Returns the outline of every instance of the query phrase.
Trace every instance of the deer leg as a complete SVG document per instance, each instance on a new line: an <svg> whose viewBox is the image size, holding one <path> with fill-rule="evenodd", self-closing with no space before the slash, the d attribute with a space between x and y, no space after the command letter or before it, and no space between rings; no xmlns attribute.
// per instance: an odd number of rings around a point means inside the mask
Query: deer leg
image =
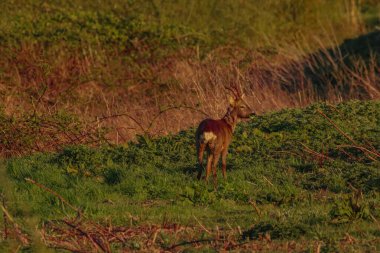
<svg viewBox="0 0 380 253"><path fill-rule="evenodd" d="M205 148L206 144L202 143L200 145L199 143L198 152L198 163L199 163L197 179L199 180L201 179L202 171L204 170L203 161L203 155Z"/></svg>
<svg viewBox="0 0 380 253"><path fill-rule="evenodd" d="M228 150L227 148L223 150L222 153L222 171L224 179L226 179L226 162Z"/></svg>
<svg viewBox="0 0 380 253"><path fill-rule="evenodd" d="M214 157L212 165L213 171L214 181L214 185L216 188L217 182L217 167L219 160L221 151L220 153L219 149L218 151L214 153Z"/></svg>
<svg viewBox="0 0 380 253"><path fill-rule="evenodd" d="M208 178L211 172L211 168L213 159L213 154L210 152L207 159L206 177L207 178L205 178L208 183Z"/></svg>

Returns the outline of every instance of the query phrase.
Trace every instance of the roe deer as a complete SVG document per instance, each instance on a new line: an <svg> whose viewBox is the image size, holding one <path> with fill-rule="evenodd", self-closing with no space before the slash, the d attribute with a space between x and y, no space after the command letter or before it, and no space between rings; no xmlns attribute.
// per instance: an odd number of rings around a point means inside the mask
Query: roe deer
<svg viewBox="0 0 380 253"><path fill-rule="evenodd" d="M233 97L229 97L229 106L225 115L222 119L217 120L211 119L206 119L201 122L196 131L196 142L199 170L197 178L200 179L204 168L203 165L203 154L206 149L208 154L207 161L206 174L205 178L207 182L212 168L213 169L214 181L216 186L217 176L216 168L221 154L222 156L222 171L224 179L226 179L226 159L229 145L232 139L232 136L239 118L248 118L252 115L256 115L250 108L246 102L244 101L242 91L236 86L232 87L226 87L226 89L232 92Z"/></svg>

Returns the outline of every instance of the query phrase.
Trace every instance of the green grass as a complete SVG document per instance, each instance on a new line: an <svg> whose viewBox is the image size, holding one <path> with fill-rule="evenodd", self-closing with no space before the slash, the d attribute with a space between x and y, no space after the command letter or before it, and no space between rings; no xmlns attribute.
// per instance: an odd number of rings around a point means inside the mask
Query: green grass
<svg viewBox="0 0 380 253"><path fill-rule="evenodd" d="M6 206L19 224L32 235L36 226L44 221L75 215L73 211L58 198L24 179L29 178L55 191L70 203L81 209L87 218L101 222L111 219L114 224L135 226L167 222L197 225L199 221L207 227L241 227L243 233L240 240L255 240L268 232L274 241L323 241L322 252L337 251L343 237L351 234L357 241L348 247L352 251L380 251L379 226L374 220L380 220L380 165L378 157L363 152L359 147L380 150L380 103L376 101L361 102L353 101L333 106L319 103L303 109L285 110L252 118L238 126L228 157L228 180L223 180L220 173L217 188L196 179L196 160L193 129L157 138L139 136L136 142L123 145L94 148L86 146L71 146L63 148L57 153L40 153L3 160L0 165L0 191L5 195ZM85 83L93 83L111 90L124 89L132 85L147 84L161 87L178 80L167 73L173 73L173 64L183 61L207 63L208 55L225 65L235 61L249 65L260 61L246 52L257 52L271 62L273 56L285 54L295 58L313 52L317 63L309 65L306 58L305 74L321 94L328 94L329 82L338 86L342 93L349 91L348 85L354 84L359 87L351 97L360 97L360 84L376 84L379 46L378 32L373 32L380 23L380 4L374 0L355 1L358 7L358 17L362 22L357 28L349 16L350 1L309 0L203 1L199 0L153 1L118 0L110 1L4 0L0 4L0 82L4 87L0 93L4 108L0 105L0 152L6 156L14 156L44 150L53 150L68 143L81 143L83 136L88 136L84 143L90 143L97 138L102 141L105 133L85 124L87 115L73 115L68 111L87 112L89 100L77 98L74 89ZM355 144L331 125L318 111L322 111L353 139ZM99 116L105 107L98 97L92 110ZM9 242L2 240L0 250L10 250ZM53 91L51 99L49 94L43 97L46 90ZM259 211L253 209L252 200L256 203ZM286 83L299 82L291 77ZM345 39L365 34L351 41ZM51 106L58 110L51 114Z"/></svg>
<svg viewBox="0 0 380 253"><path fill-rule="evenodd" d="M208 227L241 227L244 232L241 239L257 239L260 234L270 233L272 240L320 240L324 242L323 252L333 251L339 242L347 233L358 240L355 246L362 250L379 250L379 227L373 219L380 219L380 163L371 159L359 150L351 147L338 149L339 145L353 144L334 128L317 110L322 111L359 145L366 146L372 145L375 149L380 150L380 103L375 101L362 102L354 101L333 106L319 103L303 109L293 109L251 118L248 122L242 123L237 128L228 158L227 180L222 179L220 169L217 190L210 184L196 180L196 165L194 139L194 129L154 139L141 136L137 142L122 146L106 147L96 149L83 146L68 147L57 153L45 153L6 160L1 168L7 179L2 180L7 183L0 188L7 194L9 210L20 222L33 218L40 222L76 214L55 196L24 180L31 178L57 192L71 204L82 209L88 218L100 221L110 219L116 224L137 225L167 221L182 224L197 224L196 218ZM307 152L301 144L332 159L319 159ZM249 201L256 201L260 216L251 205ZM364 197L357 197L352 188L362 191Z"/></svg>
<svg viewBox="0 0 380 253"><path fill-rule="evenodd" d="M0 3L3 14L0 19L0 44L18 44L27 42L42 43L46 46L54 44L80 45L81 43L108 47L117 45L123 48L141 43L148 43L152 48L156 44L160 46L200 46L205 50L227 44L239 45L247 48L268 47L278 44L298 43L305 37L310 44L313 36L329 39L329 28L333 29L338 41L357 33L356 28L349 29L350 25L347 1L305 1L301 0L267 1L262 0L250 1L191 1L187 0L169 1L134 1L118 0L110 2L81 0L75 1L38 0L14 1L7 0ZM364 27L372 31L379 23L378 11L380 6L376 1L367 0L360 3L358 11ZM314 48L320 46L314 40Z"/></svg>

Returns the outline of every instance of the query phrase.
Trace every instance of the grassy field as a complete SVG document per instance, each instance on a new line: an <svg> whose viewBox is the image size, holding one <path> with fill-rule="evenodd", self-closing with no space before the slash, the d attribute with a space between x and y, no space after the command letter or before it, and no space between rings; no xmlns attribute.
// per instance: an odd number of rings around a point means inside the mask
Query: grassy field
<svg viewBox="0 0 380 253"><path fill-rule="evenodd" d="M336 1L316 0L304 1L300 0L268 1L259 0L253 1L235 1L229 0L222 2L209 0L205 1L198 0L194 1L185 0L169 1L149 1L145 2L135 1L116 0L111 2L82 0L76 1L7 0L0 3L4 13L0 19L1 30L0 35L2 45L14 45L30 42L43 42L45 48L55 47L65 45L84 48L84 44L109 48L117 46L124 48L136 43L142 44L147 43L155 49L161 46L177 47L200 46L203 52L222 45L234 44L239 46L252 48L263 47L272 47L277 44L299 43L302 38L308 38L312 50L320 46L311 40L312 36L320 37L331 42L329 38L333 29L338 41L357 34L359 29L370 30L379 25L378 11L380 7L377 1L371 0L356 2L341 0ZM35 19L36 14L39 18Z"/></svg>
<svg viewBox="0 0 380 253"><path fill-rule="evenodd" d="M0 251L47 252L181 251L186 252L236 250L278 252L380 252L380 19L379 0L278 0L226 1L204 0L149 1L119 0L109 1L5 0L0 3L0 162ZM225 85L240 84L248 103L259 114L238 125L228 157L227 181L220 176L217 187L196 179L194 127L205 117L220 118L225 112L227 103Z"/></svg>
<svg viewBox="0 0 380 253"><path fill-rule="evenodd" d="M155 242L149 245L138 236L129 238L124 244L118 243L111 244L114 250L123 248L141 250L166 249L174 251L194 248L203 249L224 249L228 245L213 242L217 233L229 233L229 237L222 237L221 241L242 244L238 248L285 251L291 249L298 251L315 252L317 246L323 252L375 252L380 250L380 194L379 150L380 146L380 102L352 102L336 105L316 104L304 109L285 110L252 118L238 127L228 157L227 180L223 180L220 173L218 187L196 180L196 165L194 139L194 129L159 138L139 137L137 142L119 146L109 146L95 149L84 146L68 147L58 153L43 153L25 157L5 160L1 168L7 209L24 230L32 234L47 221L74 217L78 214L69 205L82 210L83 220L134 228L139 228L156 224L203 228L200 233L171 234L163 229L156 237ZM56 196L38 185L43 185L61 196ZM6 241L2 241L2 247L11 247ZM152 240L153 234L144 239ZM188 242L200 240L193 244Z"/></svg>

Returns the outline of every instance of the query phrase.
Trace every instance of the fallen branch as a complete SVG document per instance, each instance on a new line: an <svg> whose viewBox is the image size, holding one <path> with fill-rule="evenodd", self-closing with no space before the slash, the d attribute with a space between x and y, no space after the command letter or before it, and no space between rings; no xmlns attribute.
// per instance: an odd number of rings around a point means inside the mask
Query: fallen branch
<svg viewBox="0 0 380 253"><path fill-rule="evenodd" d="M354 145L350 146L361 150L362 150L368 158L374 161L378 161L375 159L370 155L368 154L372 154L378 157L380 157L380 153L376 150L373 148L375 150L370 150L365 147L359 146L351 137L338 127L336 123L333 121L325 114L320 110L316 111L321 115L326 119L327 119L330 124L334 126L335 129L345 137Z"/></svg>
<svg viewBox="0 0 380 253"><path fill-rule="evenodd" d="M336 147L341 148L354 148L360 150L364 152L366 152L380 158L380 153L379 153L375 151L373 151L361 146L351 145L340 145ZM368 155L367 157L372 160L375 161L377 161L377 159L373 158L374 157Z"/></svg>
<svg viewBox="0 0 380 253"><path fill-rule="evenodd" d="M37 182L32 179L28 178L25 178L26 181L31 183L35 185L41 189L46 191L52 194L58 198L65 204L71 208L75 211L77 212L79 218L80 217L82 216L82 211L78 208L72 205L60 195L56 192L49 188Z"/></svg>
<svg viewBox="0 0 380 253"><path fill-rule="evenodd" d="M304 144L300 142L300 143L304 148L305 151L317 157L325 159L332 161L335 160L323 154L317 152L313 150Z"/></svg>
<svg viewBox="0 0 380 253"><path fill-rule="evenodd" d="M335 122L333 121L325 114L320 110L316 111L326 119L328 120L330 124L334 126L335 129L339 132L345 137L349 140L354 144L356 145L356 142L349 136L337 126Z"/></svg>
<svg viewBox="0 0 380 253"><path fill-rule="evenodd" d="M110 252L112 251L108 250L109 247L107 247L107 250L105 247L95 239L88 233L84 230L79 227L78 225L74 224L67 220L62 220L65 224L72 228L76 230L89 239L91 243L95 246L95 247L98 252L100 248L103 252Z"/></svg>
<svg viewBox="0 0 380 253"><path fill-rule="evenodd" d="M258 215L260 217L261 217L261 213L256 204L256 201L250 199L249 202L253 207Z"/></svg>
<svg viewBox="0 0 380 253"><path fill-rule="evenodd" d="M5 212L3 212L3 216L4 232L4 239L7 239L8 235L8 229L7 214L6 216ZM1 196L2 200L1 199L2 203L2 205L5 209L6 204L5 203L5 198L2 192Z"/></svg>
<svg viewBox="0 0 380 253"><path fill-rule="evenodd" d="M277 189L269 179L267 179L264 175L262 176L270 185L271 186Z"/></svg>
<svg viewBox="0 0 380 253"><path fill-rule="evenodd" d="M14 232L16 236L23 246L26 246L30 244L30 240L29 240L28 236L23 233L20 227L15 221L6 208L3 203L2 203L0 207L3 212L4 216L9 221L12 223L14 230Z"/></svg>
<svg viewBox="0 0 380 253"><path fill-rule="evenodd" d="M209 234L211 234L211 232L202 225L200 221L199 221L195 215L193 215L194 219L197 221L201 228Z"/></svg>

